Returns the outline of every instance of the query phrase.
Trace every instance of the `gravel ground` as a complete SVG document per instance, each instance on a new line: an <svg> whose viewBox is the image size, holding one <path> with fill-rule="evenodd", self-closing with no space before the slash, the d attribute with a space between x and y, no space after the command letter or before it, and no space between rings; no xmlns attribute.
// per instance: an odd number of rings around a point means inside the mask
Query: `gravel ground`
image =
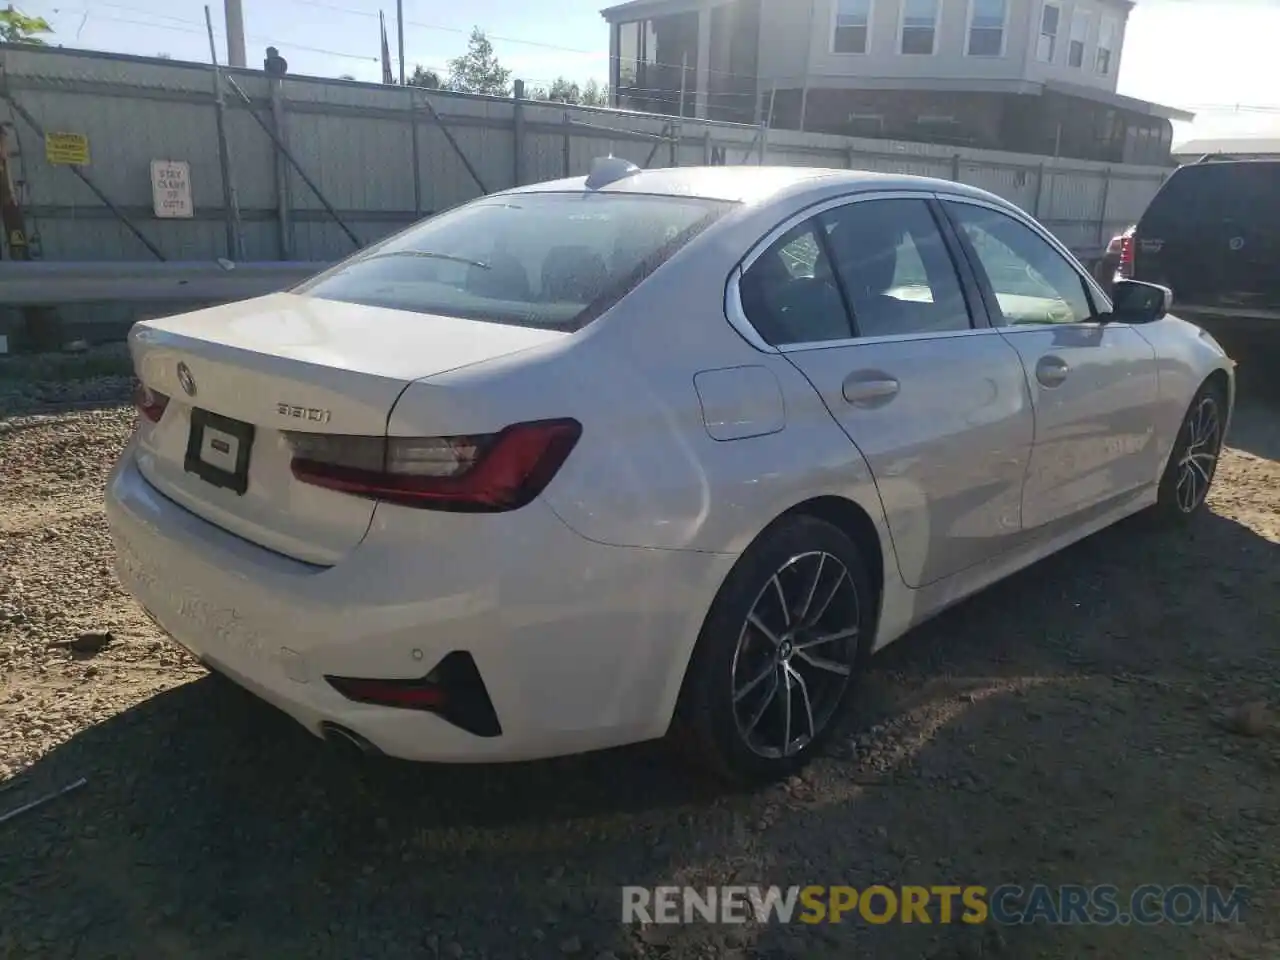
<svg viewBox="0 0 1280 960"><path fill-rule="evenodd" d="M1208 513L1186 533L1156 532L1138 518L1103 533L956 608L878 657L847 735L801 779L752 793L729 793L690 774L661 743L561 761L484 769L353 762L333 755L288 719L205 671L166 641L115 584L100 500L104 477L133 424L116 355L92 355L71 366L0 367L0 813L85 776L86 787L0 826L0 957L370 957L975 957L1280 957L1280 662L1280 397L1266 395L1268 361L1245 362L1245 395ZM621 884L793 883L948 883L1217 884L1252 888L1244 924L1191 927L901 926L624 928L619 922ZM108 630L114 640L92 657L49 644Z"/></svg>

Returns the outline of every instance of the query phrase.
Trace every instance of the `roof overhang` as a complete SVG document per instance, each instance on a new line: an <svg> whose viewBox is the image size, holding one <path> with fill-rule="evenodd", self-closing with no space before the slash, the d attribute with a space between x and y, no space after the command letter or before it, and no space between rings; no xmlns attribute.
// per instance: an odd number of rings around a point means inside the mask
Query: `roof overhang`
<svg viewBox="0 0 1280 960"><path fill-rule="evenodd" d="M809 78L810 84L835 89L888 90L916 90L943 93L999 93L1032 96L1040 96L1047 92L1089 100L1123 110L1149 116L1189 122L1195 119L1194 113L1080 85L1056 81L1041 81L1018 79L944 79L921 77L888 78L884 77L857 77L844 75L816 74ZM803 78L779 78L767 78L803 86Z"/></svg>
<svg viewBox="0 0 1280 960"><path fill-rule="evenodd" d="M1120 109L1165 119L1187 122L1195 121L1195 113L1081 85L1058 81L1048 80L1041 84L1044 90L1095 101Z"/></svg>
<svg viewBox="0 0 1280 960"><path fill-rule="evenodd" d="M601 16L610 23L619 23L650 16L695 11L713 5L713 0L630 0L601 10Z"/></svg>

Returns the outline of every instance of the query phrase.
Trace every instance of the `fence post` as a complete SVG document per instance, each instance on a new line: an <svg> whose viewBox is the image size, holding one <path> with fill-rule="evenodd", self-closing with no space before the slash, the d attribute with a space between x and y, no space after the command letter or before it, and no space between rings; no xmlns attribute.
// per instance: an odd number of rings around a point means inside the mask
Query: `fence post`
<svg viewBox="0 0 1280 960"><path fill-rule="evenodd" d="M704 130L704 165L711 165L712 157L712 137L710 128L709 127Z"/></svg>
<svg viewBox="0 0 1280 960"><path fill-rule="evenodd" d="M961 157L958 153L953 155L951 163L951 181L959 183L961 180Z"/></svg>
<svg viewBox="0 0 1280 960"><path fill-rule="evenodd" d="M409 87L409 106L411 130L411 150L413 170L413 188L415 216L420 218L423 212L422 197L420 145L420 126L418 120L418 110L415 93Z"/></svg>
<svg viewBox="0 0 1280 960"><path fill-rule="evenodd" d="M1098 242L1100 246L1106 243L1108 239L1105 234L1106 230L1107 214L1112 175L1112 170L1109 166L1105 172L1105 176L1102 193L1098 227Z"/></svg>
<svg viewBox="0 0 1280 960"><path fill-rule="evenodd" d="M562 146L563 154L563 176L567 178L571 175L572 129L572 119L569 111L565 110L563 116L563 142Z"/></svg>
<svg viewBox="0 0 1280 960"><path fill-rule="evenodd" d="M210 10L206 4L205 16L210 48L214 87L217 143L223 191L226 236L227 258L234 261L243 260L244 254L237 195L234 184L225 121L226 110L221 78L221 69L217 60Z"/></svg>
<svg viewBox="0 0 1280 960"><path fill-rule="evenodd" d="M1037 181L1035 199L1033 207L1033 216L1039 218L1041 214L1041 205L1046 169L1045 163L1041 162L1038 168Z"/></svg>
<svg viewBox="0 0 1280 960"><path fill-rule="evenodd" d="M523 80L516 80L514 86L513 109L513 170L514 186L522 185L524 172L523 155L525 124L524 112L525 84Z"/></svg>
<svg viewBox="0 0 1280 960"><path fill-rule="evenodd" d="M291 197L287 161L280 149L272 149L277 206L279 254L281 260L293 260L293 251L291 213ZM282 78L276 77L269 80L273 126L278 138L287 145L288 141Z"/></svg>
<svg viewBox="0 0 1280 960"><path fill-rule="evenodd" d="M682 140L682 133L681 124L678 120L672 127L672 139L670 145L670 165L673 167L679 167L679 147Z"/></svg>

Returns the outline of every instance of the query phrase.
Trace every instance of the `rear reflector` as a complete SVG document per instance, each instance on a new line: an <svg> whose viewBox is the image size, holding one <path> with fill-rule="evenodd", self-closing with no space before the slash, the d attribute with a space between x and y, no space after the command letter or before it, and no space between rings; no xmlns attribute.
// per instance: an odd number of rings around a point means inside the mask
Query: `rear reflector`
<svg viewBox="0 0 1280 960"><path fill-rule="evenodd" d="M355 702L378 706L431 712L460 728L480 737L495 737L501 735L501 726L473 657L465 651L454 651L443 658L425 677L417 679L381 679L326 676L325 681L344 697Z"/></svg>
<svg viewBox="0 0 1280 960"><path fill-rule="evenodd" d="M291 466L294 477L301 482L356 495L427 509L478 512L495 512L518 509L536 498L554 477L580 438L582 426L572 418L515 424L495 434L429 438L386 438L300 433L286 434L294 454Z"/></svg>
<svg viewBox="0 0 1280 960"><path fill-rule="evenodd" d="M136 382L134 388L133 397L134 405L142 416L154 423L160 420L169 401L168 396L145 386L140 382Z"/></svg>

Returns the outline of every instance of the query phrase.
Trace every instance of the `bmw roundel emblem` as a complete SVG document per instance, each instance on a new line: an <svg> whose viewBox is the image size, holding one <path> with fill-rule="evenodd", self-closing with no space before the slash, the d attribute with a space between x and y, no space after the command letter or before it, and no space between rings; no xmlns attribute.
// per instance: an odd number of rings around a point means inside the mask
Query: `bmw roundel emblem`
<svg viewBox="0 0 1280 960"><path fill-rule="evenodd" d="M189 396L194 397L197 392L196 384L190 369L184 362L180 362L177 366L177 377L180 384L185 393Z"/></svg>

